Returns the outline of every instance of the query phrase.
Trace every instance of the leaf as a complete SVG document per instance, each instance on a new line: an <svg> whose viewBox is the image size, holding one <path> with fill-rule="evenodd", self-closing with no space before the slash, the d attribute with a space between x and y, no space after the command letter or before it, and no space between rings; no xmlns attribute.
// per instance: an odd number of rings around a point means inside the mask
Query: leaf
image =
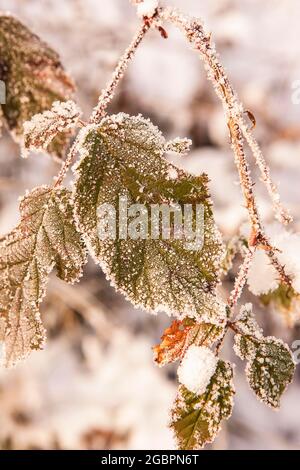
<svg viewBox="0 0 300 470"><path fill-rule="evenodd" d="M57 53L13 16L1 14L0 19L0 48L1 52L0 63L0 79L6 83L6 104L1 105L5 122L15 139L19 141L22 135L24 122L30 120L32 116L51 108L52 102L69 100L74 91L74 84L63 68ZM49 148L49 152L61 158L69 139L68 135L60 134L53 142Z"/></svg>
<svg viewBox="0 0 300 470"><path fill-rule="evenodd" d="M216 324L225 319L225 305L217 298L216 289L219 282L220 264L224 253L220 235L215 225L207 187L208 179L206 175L191 176L173 166L163 159L165 140L157 128L149 121L140 116L131 117L122 113L116 116L107 117L98 125L90 126L82 136L81 160L76 169L77 180L75 186L74 200L77 223L90 250L116 288L135 304L153 312L164 310L180 317L193 317L200 321L210 322ZM182 208L184 204L190 204L193 208L192 218L195 223L195 205L202 204L204 208L204 246L198 250L192 250L186 247L186 240L180 240L173 237L153 239L149 229L144 240L140 234L135 238L119 236L120 232L113 238L99 236L99 209L104 204L110 204L117 217L121 208L120 196L130 206L137 203L142 204L147 213L146 222L148 221L153 205L165 204L169 207L176 204ZM134 223L134 217L129 217L129 224Z"/></svg>
<svg viewBox="0 0 300 470"><path fill-rule="evenodd" d="M237 355L243 360L247 359L246 374L250 386L259 399L260 399L266 404L274 408L278 408L280 404L280 399L288 385L292 380L295 370L295 366L291 352L288 346L278 339L273 337L264 337L253 316L251 304L247 304L242 310L240 316L234 324L234 330L238 329L239 333L235 335L234 340L235 343L234 348Z"/></svg>
<svg viewBox="0 0 300 470"><path fill-rule="evenodd" d="M219 360L216 370L205 392L199 396L187 390L184 386L180 386L176 400L172 412L171 427L174 432L178 447L182 450L196 450L201 448L206 444L212 442L221 428L221 422L231 416L233 405L233 396L235 392L233 382L233 370L230 363L222 360Z"/></svg>
<svg viewBox="0 0 300 470"><path fill-rule="evenodd" d="M263 402L271 407L276 408L280 407L280 399L287 387L292 381L295 370L295 366L291 352L288 346L278 339L271 337L267 337L256 346L255 353L247 364L246 373L248 380L250 386L255 393Z"/></svg>
<svg viewBox="0 0 300 470"><path fill-rule="evenodd" d="M60 102L56 101L52 104L52 108L41 113L34 115L32 119L24 123L24 146L25 156L27 156L27 150L46 150L55 137L61 132L65 132L75 128L81 116L81 109L71 100L64 102Z"/></svg>
<svg viewBox="0 0 300 470"><path fill-rule="evenodd" d="M195 320L189 319L184 319L183 321L175 320L164 332L161 343L154 347L154 359L160 367L170 363L182 359L187 349L193 344L197 346L210 346L221 337L223 331L222 327L207 323L196 323Z"/></svg>
<svg viewBox="0 0 300 470"><path fill-rule="evenodd" d="M58 277L73 284L81 275L86 256L80 236L75 227L72 216L73 210L70 201L70 193L65 189L54 189L50 187L44 186L35 189L21 200L20 207L21 221L17 228L0 241L0 317L2 326L4 321L5 361L7 366L15 364L18 360L25 357L32 350L42 348L45 338L45 331L41 322L39 311L39 305L44 297L48 275L52 269L56 266Z"/></svg>

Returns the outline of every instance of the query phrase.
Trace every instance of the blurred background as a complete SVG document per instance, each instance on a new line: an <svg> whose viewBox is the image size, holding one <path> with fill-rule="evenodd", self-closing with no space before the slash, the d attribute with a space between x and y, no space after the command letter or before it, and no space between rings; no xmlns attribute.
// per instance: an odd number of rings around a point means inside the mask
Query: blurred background
<svg viewBox="0 0 300 470"><path fill-rule="evenodd" d="M153 316L135 309L111 288L98 267L89 261L81 283L72 287L51 276L47 297L42 306L43 319L48 330L48 341L45 351L35 353L13 370L0 370L0 449L172 449L175 445L167 427L169 413L176 391L176 366L158 369L153 363L151 347L158 342L163 330L170 322L166 315ZM202 18L211 31L231 81L245 105L256 116L257 126L255 133L260 142L284 201L295 217L294 230L300 230L299 190L300 166L300 104L292 103L293 85L300 77L299 0L169 0L171 4ZM164 41L156 31L151 31L145 39L129 69L110 110L149 116L163 131L167 137L186 136L194 140L190 156L172 159L175 164L196 174L205 171L209 175L217 222L226 240L236 234L247 219L230 148L227 127L220 104L205 77L202 64L175 29L168 27L169 39ZM0 7L13 13L61 54L62 61L77 83L77 97L87 116L138 25L134 10L126 0L1 0ZM235 382L237 391L233 416L224 426L212 448L217 449L300 449L300 370L283 398L280 411L275 413L258 402L247 386L243 365L234 354L229 337L222 354L236 364ZM25 190L50 181L58 170L58 164L45 155L33 155L27 160L20 159L18 147L5 132L0 141L0 235L10 230L18 220L18 198ZM259 321L266 333L280 336L290 344L300 336L296 318L294 329L287 328L285 319L277 312L262 308L247 291L243 299L255 303ZM273 220L268 197L252 164L260 208L266 222ZM229 276L224 283L224 291L232 287L233 278Z"/></svg>

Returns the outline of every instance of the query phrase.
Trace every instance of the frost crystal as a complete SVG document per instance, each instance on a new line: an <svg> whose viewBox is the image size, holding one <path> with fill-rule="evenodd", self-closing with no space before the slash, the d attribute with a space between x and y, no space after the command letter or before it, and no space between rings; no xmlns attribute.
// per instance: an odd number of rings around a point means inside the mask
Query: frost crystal
<svg viewBox="0 0 300 470"><path fill-rule="evenodd" d="M81 115L81 109L72 101L70 100L66 102L59 102L57 101L53 103L51 110L47 110L42 113L34 115L32 119L24 123L24 143L25 149L37 150L42 149L46 150L51 142L59 133L68 131L75 127Z"/></svg>
<svg viewBox="0 0 300 470"><path fill-rule="evenodd" d="M204 393L209 382L216 369L218 359L210 349L204 346L200 347L193 345L192 344L187 351L178 370L178 378L181 384L182 384L190 391L198 395L200 395Z"/></svg>

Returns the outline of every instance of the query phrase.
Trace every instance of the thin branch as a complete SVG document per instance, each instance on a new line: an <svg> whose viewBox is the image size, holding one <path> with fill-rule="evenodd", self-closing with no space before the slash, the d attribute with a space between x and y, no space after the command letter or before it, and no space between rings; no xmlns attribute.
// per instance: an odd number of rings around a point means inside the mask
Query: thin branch
<svg viewBox="0 0 300 470"><path fill-rule="evenodd" d="M102 118L105 114L106 109L109 104L113 98L118 84L123 77L126 70L130 62L138 47L142 41L145 35L151 26L151 19L148 21L144 21L142 25L138 30L131 43L120 60L114 72L110 81L104 90L102 91L97 105L94 109L92 115L90 119L90 123L98 123Z"/></svg>
<svg viewBox="0 0 300 470"><path fill-rule="evenodd" d="M292 219L288 212L281 204L279 194L275 185L271 179L270 172L258 144L251 131L245 123L244 118L244 109L230 83L224 68L219 62L214 45L211 44L211 35L205 31L205 28L199 19L194 19L186 16L174 9L167 8L161 9L160 14L163 18L170 21L181 29L193 47L199 52L204 61L209 80L212 82L216 92L222 102L228 121L233 123L239 127L252 151L262 175L262 179L266 186L272 201L274 210L277 218L284 224L289 223Z"/></svg>
<svg viewBox="0 0 300 470"><path fill-rule="evenodd" d="M92 114L89 120L89 124L98 123L105 116L105 112L107 107L113 98L117 87L138 47L145 35L152 25L152 18L151 20L142 23L129 46L121 58L113 74L112 78L105 89L101 93L97 105L94 109ZM73 144L63 165L62 166L58 175L55 179L55 188L61 185L70 167L76 156L81 133L79 133Z"/></svg>
<svg viewBox="0 0 300 470"><path fill-rule="evenodd" d="M281 281L290 285L291 281L284 268L279 261L275 251L264 232L261 222L253 190L253 183L244 150L243 133L251 147L255 150L257 155L259 147L245 123L243 118L244 110L235 93L231 85L223 67L219 62L215 48L211 43L211 35L205 31L204 27L200 20L191 18L184 15L176 10L169 8L163 9L162 7L159 11L159 16L164 19L170 21L182 31L195 50L200 53L200 57L203 59L208 78L212 83L216 93L222 102L230 132L232 146L239 173L240 181L248 212L252 228L251 241L250 245L259 247L265 249L280 277ZM268 183L269 190L272 189L271 193L272 200L276 202L275 210L280 212L281 219L286 222L289 220L286 211L281 207L279 194L275 191L275 185L271 182L269 172L263 158L261 152L259 162L261 170L264 168L264 181ZM282 216L286 213L286 219Z"/></svg>

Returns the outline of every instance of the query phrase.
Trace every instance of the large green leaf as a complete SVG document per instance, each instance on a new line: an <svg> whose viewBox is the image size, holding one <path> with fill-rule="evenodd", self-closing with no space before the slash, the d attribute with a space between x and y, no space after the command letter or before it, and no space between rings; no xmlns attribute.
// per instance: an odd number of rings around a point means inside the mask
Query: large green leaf
<svg viewBox="0 0 300 470"><path fill-rule="evenodd" d="M184 386L180 386L178 393L172 412L172 416L171 427L174 432L178 447L183 450L196 450L213 441L216 435L220 431L222 420L227 419L231 416L233 404L233 396L235 392L233 384L233 371L230 363L222 360L219 360L216 370L210 381L205 392L199 396L187 390Z"/></svg>
<svg viewBox="0 0 300 470"><path fill-rule="evenodd" d="M17 19L9 15L1 15L0 16L0 80L4 81L6 86L6 104L1 105L4 120L8 128L18 141L23 132L23 122L30 120L32 116L51 108L53 102L67 100L72 96L74 89L73 83L62 67L58 54L42 41ZM49 151L59 157L63 155L65 147L69 139L67 135L61 133L51 144Z"/></svg>
<svg viewBox="0 0 300 470"><path fill-rule="evenodd" d="M19 359L24 357L33 349L38 349L42 347L45 339L45 332L41 322L39 311L39 305L44 295L48 276L53 267L56 267L58 276L65 281L73 283L80 277L86 254L80 236L75 227L73 220L73 209L70 202L70 192L64 189L55 189L45 186L35 189L23 198L20 205L21 221L17 228L0 241L0 340L4 341L5 356L4 361L6 365L12 365Z"/></svg>
<svg viewBox="0 0 300 470"><path fill-rule="evenodd" d="M216 289L219 279L220 266L224 252L220 236L214 222L211 203L207 187L208 179L206 175L192 176L176 168L164 159L165 141L159 130L149 121L140 116L134 117L122 114L105 118L100 125L92 126L84 131L82 138L82 157L76 169L77 178L74 195L75 213L79 227L91 252L115 286L121 291L135 304L152 311L164 310L179 316L187 316L218 324L225 316L224 304L217 298ZM117 211L120 207L120 196L127 199L128 206L138 203L143 205L149 217L152 204L179 205L181 209L186 203L192 205L195 220L196 204L202 204L204 208L204 246L197 250L190 250L186 244L186 240L153 238L148 230L148 239L129 237L123 240L117 231L115 239L99 236L99 208L104 204L111 204Z"/></svg>

